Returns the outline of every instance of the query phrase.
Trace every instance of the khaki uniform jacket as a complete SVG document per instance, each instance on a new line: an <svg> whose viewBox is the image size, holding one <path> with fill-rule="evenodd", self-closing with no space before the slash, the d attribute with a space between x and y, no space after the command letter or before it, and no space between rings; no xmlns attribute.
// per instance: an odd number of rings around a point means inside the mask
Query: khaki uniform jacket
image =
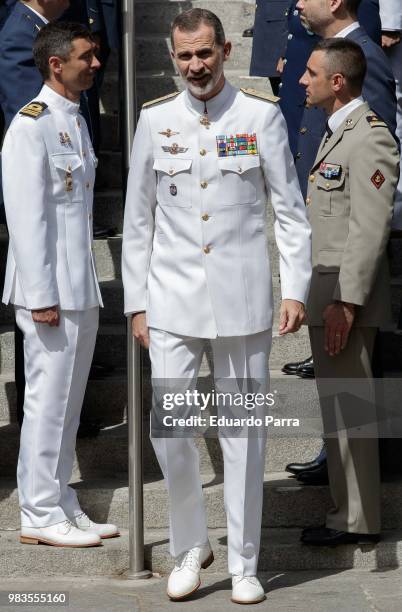
<svg viewBox="0 0 402 612"><path fill-rule="evenodd" d="M327 141L322 142L311 171L307 200L308 214L312 229L312 251L313 273L307 308L308 314L307 322L311 326L320 326L324 324L322 316L326 306L337 300L354 303L359 306L356 313L355 325L377 327L391 322L390 296L390 281L386 249L392 219L394 195L399 175L399 154L394 140L385 124L370 111L368 104L364 103L350 113L340 126Z"/></svg>

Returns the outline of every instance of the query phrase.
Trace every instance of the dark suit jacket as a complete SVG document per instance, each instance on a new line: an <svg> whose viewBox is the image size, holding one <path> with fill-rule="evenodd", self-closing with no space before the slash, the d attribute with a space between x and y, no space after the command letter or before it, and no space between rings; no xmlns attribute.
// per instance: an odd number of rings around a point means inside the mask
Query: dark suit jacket
<svg viewBox="0 0 402 612"><path fill-rule="evenodd" d="M297 0L293 0L289 12L288 25L290 38L288 41L285 59L286 63L282 77L282 84L280 92L281 101L280 105L288 126L289 140L292 152L296 156L300 128L304 110L305 90L298 82L304 72L309 56L320 38L314 34L308 33L301 23L298 11L296 9ZM379 5L378 0L362 0L358 14L359 22L373 40L380 44L381 38L381 24L379 14Z"/></svg>
<svg viewBox="0 0 402 612"><path fill-rule="evenodd" d="M363 96L373 111L386 122L392 134L395 135L396 125L396 113L397 107L395 91L395 81L387 58L381 48L371 41L364 29L360 27L346 37L361 46L367 61L367 72L363 88ZM313 108L304 109L295 159L298 176L302 193L306 198L308 177L325 130L326 116L322 109Z"/></svg>
<svg viewBox="0 0 402 612"><path fill-rule="evenodd" d="M63 14L62 21L75 21L84 24L89 28L91 32L100 34L102 41L102 47L107 45L110 49L119 47L118 26L118 12L119 4L118 0L71 0L69 9Z"/></svg>
<svg viewBox="0 0 402 612"><path fill-rule="evenodd" d="M6 128L10 124L11 120L21 107L35 97L42 87L42 78L34 63L32 52L32 47L37 34L40 29L44 24L43 20L27 7L18 1L9 14L0 32L0 105L4 114Z"/></svg>
<svg viewBox="0 0 402 612"><path fill-rule="evenodd" d="M272 77L280 75L276 70L278 59L285 56L288 43L292 45L291 54L297 65L304 67L315 39L310 40L305 29L301 26L298 12L296 8L297 0L257 0L252 51L250 70L250 75ZM358 13L359 22L377 44L381 44L381 23L379 13L379 0L362 0ZM113 0L103 0L104 4ZM296 37L296 42L292 39Z"/></svg>
<svg viewBox="0 0 402 612"><path fill-rule="evenodd" d="M279 76L276 69L279 58L285 55L288 32L288 16L292 0L258 0L256 8L251 62L250 67L250 75L257 76L266 76L268 77Z"/></svg>

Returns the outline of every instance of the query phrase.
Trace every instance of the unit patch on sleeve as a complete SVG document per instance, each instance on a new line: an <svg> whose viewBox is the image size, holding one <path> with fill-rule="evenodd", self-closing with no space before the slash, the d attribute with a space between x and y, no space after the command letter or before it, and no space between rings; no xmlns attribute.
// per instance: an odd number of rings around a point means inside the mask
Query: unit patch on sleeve
<svg viewBox="0 0 402 612"><path fill-rule="evenodd" d="M371 178L371 181L376 188L380 189L386 179L382 173L378 168Z"/></svg>
<svg viewBox="0 0 402 612"><path fill-rule="evenodd" d="M245 133L243 134L239 134L227 136L225 135L220 135L216 137L218 157L227 157L241 155L257 155L258 153L256 133L249 134Z"/></svg>
<svg viewBox="0 0 402 612"><path fill-rule="evenodd" d="M36 118L41 115L46 108L48 108L48 105L43 102L35 101L30 103L23 108L19 111L19 114L29 116L35 118Z"/></svg>

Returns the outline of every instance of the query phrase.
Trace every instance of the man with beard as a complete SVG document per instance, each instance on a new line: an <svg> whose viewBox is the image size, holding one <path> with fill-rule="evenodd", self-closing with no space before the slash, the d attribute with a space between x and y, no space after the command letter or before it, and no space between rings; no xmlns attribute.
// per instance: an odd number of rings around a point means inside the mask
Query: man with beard
<svg viewBox="0 0 402 612"><path fill-rule="evenodd" d="M251 90L237 90L225 80L223 65L230 55L231 43L227 41L219 18L208 10L193 9L177 16L172 27L172 55L187 89L144 105L137 127L128 182L123 235L123 279L125 295L125 314L132 317L133 336L150 349L154 395L151 424L158 415L156 384L182 386L183 390L194 390L205 346L209 339L213 351L215 384L221 388L241 388L258 381L260 391L268 388L268 358L271 346L273 297L265 227L265 207L269 196L276 216L275 232L280 254L282 300L279 331L281 335L298 330L304 318L304 305L310 277L310 231L287 139L285 122L274 97ZM232 602L253 604L264 599L264 590L256 577L260 540L266 433L263 427L257 434L220 437L225 473L224 491L228 525L228 563L233 585ZM200 477L198 453L192 436L171 432L157 436L152 426L152 442L167 484L170 506L170 551L176 562L168 582L168 596L173 600L185 599L200 586L200 569L212 563Z"/></svg>

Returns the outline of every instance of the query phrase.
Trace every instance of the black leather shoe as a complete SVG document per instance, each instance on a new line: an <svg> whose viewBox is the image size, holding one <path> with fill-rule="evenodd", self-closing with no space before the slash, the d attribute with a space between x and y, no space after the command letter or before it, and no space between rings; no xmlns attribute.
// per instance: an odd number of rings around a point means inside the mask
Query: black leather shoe
<svg viewBox="0 0 402 612"><path fill-rule="evenodd" d="M246 29L243 32L242 36L245 37L253 37L253 27Z"/></svg>
<svg viewBox="0 0 402 612"><path fill-rule="evenodd" d="M95 224L93 227L93 235L94 239L98 239L115 236L117 232L117 228L111 228L103 226L100 226Z"/></svg>
<svg viewBox="0 0 402 612"><path fill-rule="evenodd" d="M326 461L314 469L306 471L300 472L297 476L297 480L301 483L307 485L315 486L322 485L328 485L329 483L327 465Z"/></svg>
<svg viewBox="0 0 402 612"><path fill-rule="evenodd" d="M348 544L356 544L362 542L368 542L375 543L379 542L381 538L380 534L363 534L340 531L325 527L319 527L315 528L309 528L303 531L300 540L305 544L317 546L334 546Z"/></svg>
<svg viewBox="0 0 402 612"><path fill-rule="evenodd" d="M297 369L296 374L298 377L305 378L315 378L314 365L313 361L313 357L311 356L310 358L306 359L304 363Z"/></svg>
<svg viewBox="0 0 402 612"><path fill-rule="evenodd" d="M309 462L303 463L292 463L287 465L285 469L286 471L291 473L295 475L299 475L299 474L315 470L320 467L325 462L326 464L326 459L321 459L321 454L313 460Z"/></svg>
<svg viewBox="0 0 402 612"><path fill-rule="evenodd" d="M302 361L288 363L284 365L281 371L286 374L293 375L294 375L298 374L298 370L302 367L309 364L309 363L313 364L313 360L312 356L309 356L308 358Z"/></svg>

